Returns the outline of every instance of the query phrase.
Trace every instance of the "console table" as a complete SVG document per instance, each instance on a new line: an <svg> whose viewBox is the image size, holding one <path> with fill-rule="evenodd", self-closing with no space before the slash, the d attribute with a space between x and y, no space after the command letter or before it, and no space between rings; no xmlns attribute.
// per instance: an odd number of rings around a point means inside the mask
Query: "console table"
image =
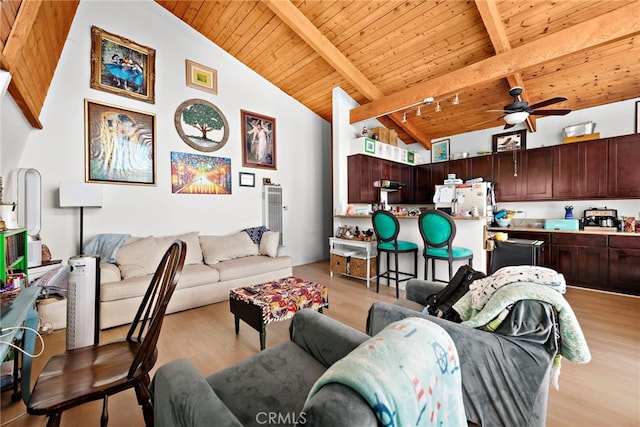
<svg viewBox="0 0 640 427"><path fill-rule="evenodd" d="M18 329L22 325L37 330L38 324L38 314L35 309L35 302L41 290L40 285L23 288L10 307L0 315L0 326L2 330L0 340L0 361L3 361L11 348L8 344L17 345L30 354L34 354L35 346L35 333L29 330ZM14 377L12 401L17 401L22 397L26 403L30 393L30 383L32 358L28 356L22 357L21 351L15 351L14 362ZM20 391L18 391L18 372L20 359L22 362Z"/></svg>
<svg viewBox="0 0 640 427"><path fill-rule="evenodd" d="M366 277L355 276L351 274L347 274L344 272L339 272L337 273L365 279L368 288L370 287L371 273L370 275L371 265L371 259L376 257L377 253L376 248L377 241L368 241L345 239L334 237L329 237L330 253L339 254L339 250L342 249L349 248L359 250L364 249L366 265ZM334 270L331 267L330 272L330 276L333 277Z"/></svg>

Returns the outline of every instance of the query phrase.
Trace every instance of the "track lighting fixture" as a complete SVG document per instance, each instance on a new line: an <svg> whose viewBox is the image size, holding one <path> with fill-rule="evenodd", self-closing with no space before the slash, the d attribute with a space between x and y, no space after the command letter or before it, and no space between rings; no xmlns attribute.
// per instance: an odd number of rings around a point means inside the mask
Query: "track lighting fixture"
<svg viewBox="0 0 640 427"><path fill-rule="evenodd" d="M403 112L402 123L406 123L407 122L406 111L404 114Z"/></svg>
<svg viewBox="0 0 640 427"><path fill-rule="evenodd" d="M440 102L437 102L436 105L435 110L436 112L440 112L441 110Z"/></svg>
<svg viewBox="0 0 640 427"><path fill-rule="evenodd" d="M416 116L421 116L421 108L419 105L418 108L416 112Z"/></svg>
<svg viewBox="0 0 640 427"><path fill-rule="evenodd" d="M453 105L458 105L459 103L459 96L457 92L452 102Z"/></svg>

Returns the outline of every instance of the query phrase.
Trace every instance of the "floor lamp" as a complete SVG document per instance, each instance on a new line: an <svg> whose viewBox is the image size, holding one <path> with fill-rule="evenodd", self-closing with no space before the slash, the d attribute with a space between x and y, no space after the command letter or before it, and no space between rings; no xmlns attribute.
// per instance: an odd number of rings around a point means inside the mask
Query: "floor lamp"
<svg viewBox="0 0 640 427"><path fill-rule="evenodd" d="M61 208L74 207L80 207L80 254L83 254L83 209L86 207L94 207L98 208L102 207L102 190L101 185L97 184L78 183L71 182L67 183L61 183L59 190L59 203Z"/></svg>

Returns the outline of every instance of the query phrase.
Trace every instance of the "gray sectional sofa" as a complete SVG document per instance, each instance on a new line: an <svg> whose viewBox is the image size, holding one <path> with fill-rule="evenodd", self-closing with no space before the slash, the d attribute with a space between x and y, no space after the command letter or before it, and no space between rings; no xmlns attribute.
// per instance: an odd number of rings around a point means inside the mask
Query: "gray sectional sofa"
<svg viewBox="0 0 640 427"><path fill-rule="evenodd" d="M279 234L268 231L261 235L261 239L256 244L246 231L241 231L235 234L224 236L207 236L194 232L162 237L130 237L115 251L115 263L101 262L100 269L101 294L100 299L100 325L102 329L113 327L131 322L150 281L161 256L173 240L180 239L187 243L187 253L185 263L177 288L167 308L167 314L219 302L229 298L229 289L259 283L292 275L292 258L278 254ZM101 257L101 261L109 259Z"/></svg>

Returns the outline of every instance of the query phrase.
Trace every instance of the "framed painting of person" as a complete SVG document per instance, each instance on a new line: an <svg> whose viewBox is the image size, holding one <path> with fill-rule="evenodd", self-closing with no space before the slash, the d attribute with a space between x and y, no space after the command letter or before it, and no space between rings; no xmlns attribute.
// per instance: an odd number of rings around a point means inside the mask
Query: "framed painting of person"
<svg viewBox="0 0 640 427"><path fill-rule="evenodd" d="M242 134L243 166L247 167L271 169L276 169L276 120L274 118L243 110L241 110L241 130Z"/></svg>

